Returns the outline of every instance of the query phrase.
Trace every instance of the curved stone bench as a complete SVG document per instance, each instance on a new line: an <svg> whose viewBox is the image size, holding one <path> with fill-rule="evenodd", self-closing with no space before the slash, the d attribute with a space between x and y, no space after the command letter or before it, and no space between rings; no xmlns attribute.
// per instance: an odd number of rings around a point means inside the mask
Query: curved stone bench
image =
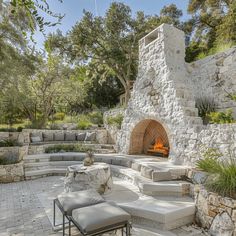
<svg viewBox="0 0 236 236"><path fill-rule="evenodd" d="M148 163L140 163L140 161L130 157L123 157L111 155L95 155L95 162L103 162L111 165L113 176L130 181L138 187L142 193L149 195L155 196L157 195L162 196L167 194L178 197L188 195L190 191L190 184L180 180L176 181L180 176L174 177L177 175L171 173L166 175L166 170L161 170L158 174L153 171L158 171L153 168L152 172L154 172L157 176L159 173L159 178L165 181L160 181L154 182L151 175L145 175L141 170L145 168L149 169L151 168L145 165ZM50 154L38 155L38 158L34 159L32 158L36 156L29 156L25 161L25 175L26 179L33 179L53 175L62 175L66 174L66 170L68 166L77 164L82 163L86 155L85 153L59 153L57 154Z"/></svg>
<svg viewBox="0 0 236 236"><path fill-rule="evenodd" d="M137 200L116 203L122 208L131 214L133 222L137 224L160 229L170 229L192 223L195 210L194 202L190 198L186 198L189 194L190 184L183 181L166 181L156 182L143 176L141 170L142 166L147 166L147 162L141 162L140 160L130 157L124 157L117 155L95 155L95 161L108 163L111 167L112 175L121 179L128 180L138 187L137 191L145 194ZM61 153L59 154L50 154L34 156L28 156L26 160L35 162L27 162L29 166L39 167L38 173L35 169L34 171L35 176L44 175L42 176L55 175L65 175L67 166L82 163L82 162L86 155L85 153ZM158 198L158 196L165 196L165 198ZM181 197L184 197L183 202Z"/></svg>

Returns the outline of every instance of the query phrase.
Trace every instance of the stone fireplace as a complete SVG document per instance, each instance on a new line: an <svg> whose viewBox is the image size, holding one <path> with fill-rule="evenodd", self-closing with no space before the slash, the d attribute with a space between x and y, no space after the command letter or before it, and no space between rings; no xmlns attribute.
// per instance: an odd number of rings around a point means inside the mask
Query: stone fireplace
<svg viewBox="0 0 236 236"><path fill-rule="evenodd" d="M146 119L141 121L136 125L131 134L129 152L129 154L143 154L160 155L164 157L168 157L169 153L169 143L168 139L167 134L163 126L157 121L150 119Z"/></svg>
<svg viewBox="0 0 236 236"><path fill-rule="evenodd" d="M190 64L185 62L185 37L184 32L168 24L163 24L139 41L139 64L138 73L128 105L124 113L124 118L122 123L121 130L117 133L116 146L118 152L126 154L150 154L152 155L161 154L176 163L181 163L189 165L193 165L199 158L199 151L201 146L206 144L210 147L220 147L223 153L234 152L236 157L236 146L235 125L203 125L202 118L198 116L198 110L196 107L196 99L207 96L216 100L218 105L219 110L227 107L231 107L236 115L236 105L234 108L225 95L225 91L236 91L236 72L235 68L236 64L236 47L227 51Z"/></svg>

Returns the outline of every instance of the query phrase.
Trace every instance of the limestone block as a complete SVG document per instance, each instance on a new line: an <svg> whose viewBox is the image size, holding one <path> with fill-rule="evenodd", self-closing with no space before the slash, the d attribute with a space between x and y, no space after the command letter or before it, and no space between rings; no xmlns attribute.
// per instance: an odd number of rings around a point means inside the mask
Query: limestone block
<svg viewBox="0 0 236 236"><path fill-rule="evenodd" d="M171 180L172 178L171 172L169 171L160 171L156 170L158 171L153 171L152 174L152 180L155 182L160 181Z"/></svg>
<svg viewBox="0 0 236 236"><path fill-rule="evenodd" d="M153 169L149 167L145 166L142 165L141 168L141 174L142 176L147 178L152 179L152 175Z"/></svg>
<svg viewBox="0 0 236 236"><path fill-rule="evenodd" d="M228 236L232 236L233 233L235 228L234 224L230 217L228 213L224 212L225 213L219 214L214 218L214 219L210 228L210 231L211 235L216 236L221 235Z"/></svg>
<svg viewBox="0 0 236 236"><path fill-rule="evenodd" d="M209 203L213 205L214 206L219 206L220 205L219 198L218 194L210 193L208 197L208 199Z"/></svg>
<svg viewBox="0 0 236 236"><path fill-rule="evenodd" d="M220 203L225 206L231 208L236 208L236 201L230 198L225 197L224 199L223 196L220 200Z"/></svg>
<svg viewBox="0 0 236 236"><path fill-rule="evenodd" d="M138 162L133 162L131 166L132 169L137 171L141 171L141 164L137 163Z"/></svg>

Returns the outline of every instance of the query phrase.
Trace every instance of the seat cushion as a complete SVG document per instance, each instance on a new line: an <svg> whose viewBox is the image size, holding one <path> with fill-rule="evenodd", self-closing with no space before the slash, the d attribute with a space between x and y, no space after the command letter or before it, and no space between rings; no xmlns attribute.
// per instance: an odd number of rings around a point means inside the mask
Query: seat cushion
<svg viewBox="0 0 236 236"><path fill-rule="evenodd" d="M105 202L105 201L96 191L91 189L92 190L86 190L74 192L64 193L64 192L57 197L58 200L62 206L67 215L69 215L71 216L73 210L78 208L95 205L96 204Z"/></svg>
<svg viewBox="0 0 236 236"><path fill-rule="evenodd" d="M76 135L77 141L84 141L86 136L86 135L85 131L84 133L79 133Z"/></svg>
<svg viewBox="0 0 236 236"><path fill-rule="evenodd" d="M30 138L32 143L42 142L43 140L43 136L41 132L37 132L39 133L32 133L30 134Z"/></svg>
<svg viewBox="0 0 236 236"><path fill-rule="evenodd" d="M81 230L85 233L91 233L95 231L98 231L106 227L125 222L130 220L130 215L122 209L109 203L105 202L103 203L98 204L91 206L86 207L79 209L73 210L72 215L74 221L79 225Z"/></svg>
<svg viewBox="0 0 236 236"><path fill-rule="evenodd" d="M52 141L54 140L54 136L53 133L43 133L43 140L44 142L47 141L45 142Z"/></svg>
<svg viewBox="0 0 236 236"><path fill-rule="evenodd" d="M96 139L96 132L87 132L86 134L85 141L95 141Z"/></svg>
<svg viewBox="0 0 236 236"><path fill-rule="evenodd" d="M76 134L75 133L71 133L67 132L65 135L65 141L76 141Z"/></svg>
<svg viewBox="0 0 236 236"><path fill-rule="evenodd" d="M54 133L54 140L57 141L64 141L65 138L65 134L63 133Z"/></svg>

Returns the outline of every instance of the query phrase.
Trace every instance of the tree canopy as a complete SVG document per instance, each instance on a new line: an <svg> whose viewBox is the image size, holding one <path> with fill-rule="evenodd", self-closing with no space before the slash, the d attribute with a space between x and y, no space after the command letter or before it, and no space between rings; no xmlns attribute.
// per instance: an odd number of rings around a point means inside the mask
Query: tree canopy
<svg viewBox="0 0 236 236"><path fill-rule="evenodd" d="M59 51L73 62L79 62L83 61L89 65L90 71L92 71L95 76L99 75L101 80L107 78L111 75L117 79L123 87L126 94L126 104L130 95L131 81L135 80L137 74L138 54L138 42L143 36L162 23L167 22L177 25L181 24L179 19L182 14L182 11L177 9L176 5L171 5L163 9L160 16L145 16L144 12L139 12L133 17L130 7L122 3L113 2L103 17L96 17L92 15L92 13L85 11L83 17L71 30L65 37L59 32L50 35L46 43L46 47L51 51L57 52Z"/></svg>

